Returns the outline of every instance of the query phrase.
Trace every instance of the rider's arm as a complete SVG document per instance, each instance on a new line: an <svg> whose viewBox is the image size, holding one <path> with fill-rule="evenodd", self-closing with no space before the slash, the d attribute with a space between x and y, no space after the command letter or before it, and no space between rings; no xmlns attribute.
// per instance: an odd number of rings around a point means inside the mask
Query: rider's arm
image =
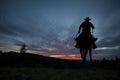
<svg viewBox="0 0 120 80"><path fill-rule="evenodd" d="M81 29L81 27L79 27L78 33L80 33Z"/></svg>
<svg viewBox="0 0 120 80"><path fill-rule="evenodd" d="M95 29L94 25L91 23L91 25L92 29Z"/></svg>
<svg viewBox="0 0 120 80"><path fill-rule="evenodd" d="M83 28L83 23L82 23L79 28L78 33L80 33L82 26Z"/></svg>
<svg viewBox="0 0 120 80"><path fill-rule="evenodd" d="M92 31L93 34L93 29L95 29L94 25L91 23Z"/></svg>

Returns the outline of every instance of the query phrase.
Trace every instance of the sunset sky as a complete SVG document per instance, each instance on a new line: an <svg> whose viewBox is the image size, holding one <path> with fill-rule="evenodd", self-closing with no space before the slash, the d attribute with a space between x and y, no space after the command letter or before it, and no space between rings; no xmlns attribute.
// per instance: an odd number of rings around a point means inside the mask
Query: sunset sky
<svg viewBox="0 0 120 80"><path fill-rule="evenodd" d="M76 35L78 31L79 25L84 21L85 17L89 16L91 18L91 22L94 24L95 28L93 35L99 39L96 43L98 47L97 49L93 51L93 55L94 59L100 59L104 58L104 57L109 59L119 55L120 58L120 0L0 0L0 50L7 51L19 51L21 47L21 45L25 43L27 47L28 52L33 52L33 53L42 55L55 57L56 55L68 58L74 58L78 59L79 55L79 50L74 47L75 43L74 38Z"/></svg>

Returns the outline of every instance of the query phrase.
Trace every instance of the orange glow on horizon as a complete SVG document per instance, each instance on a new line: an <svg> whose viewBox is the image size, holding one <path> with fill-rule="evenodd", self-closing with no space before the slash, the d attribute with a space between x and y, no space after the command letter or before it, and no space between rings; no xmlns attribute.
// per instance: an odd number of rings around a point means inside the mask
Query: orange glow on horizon
<svg viewBox="0 0 120 80"><path fill-rule="evenodd" d="M62 59L75 60L81 60L81 58L79 54L51 54L53 55L49 55L49 57L58 58Z"/></svg>

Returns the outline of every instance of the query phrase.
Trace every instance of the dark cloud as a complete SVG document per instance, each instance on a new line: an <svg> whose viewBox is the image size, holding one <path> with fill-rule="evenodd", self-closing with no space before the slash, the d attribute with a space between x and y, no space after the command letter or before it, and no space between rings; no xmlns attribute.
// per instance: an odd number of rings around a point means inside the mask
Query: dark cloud
<svg viewBox="0 0 120 80"><path fill-rule="evenodd" d="M95 30L93 34L94 35L99 38L97 43L100 49L96 50L96 52L105 53L111 53L109 54L115 53L119 55L119 48L117 48L117 46L119 47L120 45L120 34L119 36L120 28L120 23L119 25L120 19L120 15L119 17L120 11L120 1L118 0L107 0L103 1L97 0L83 0L85 1L79 0L69 0L71 1L65 0L16 0L1 0L0 3L0 45L0 49L5 48L9 48L10 46L14 46L13 48L17 46L19 47L23 44L25 43L30 51L35 51L41 54L46 55L53 53L79 53L79 50L75 49L74 47L75 43L74 38L76 36L80 23L85 20L83 19L87 16L90 16L92 20L91 21L94 25L96 29Z"/></svg>
<svg viewBox="0 0 120 80"><path fill-rule="evenodd" d="M120 44L120 35L116 35L118 36L111 37L107 37L100 40L98 44L100 47L106 47L119 46Z"/></svg>

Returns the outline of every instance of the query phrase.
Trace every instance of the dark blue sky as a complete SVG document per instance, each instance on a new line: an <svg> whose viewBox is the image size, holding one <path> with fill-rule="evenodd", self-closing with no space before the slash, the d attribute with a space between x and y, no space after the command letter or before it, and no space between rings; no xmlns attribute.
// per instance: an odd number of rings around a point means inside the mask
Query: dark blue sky
<svg viewBox="0 0 120 80"><path fill-rule="evenodd" d="M77 33L79 26L86 16L89 16L92 20L90 21L94 24L95 28L93 35L98 38L98 39L97 43L98 47L93 53L93 55L98 56L98 58L102 57L113 58L116 56L120 56L120 33L119 35L120 29L120 1L118 0L0 0L0 49L4 51L9 51L11 50L15 51L19 51L20 47L23 43L26 43L28 50L42 55L61 54L79 54L79 50L74 48L75 42L73 38L74 38Z"/></svg>

